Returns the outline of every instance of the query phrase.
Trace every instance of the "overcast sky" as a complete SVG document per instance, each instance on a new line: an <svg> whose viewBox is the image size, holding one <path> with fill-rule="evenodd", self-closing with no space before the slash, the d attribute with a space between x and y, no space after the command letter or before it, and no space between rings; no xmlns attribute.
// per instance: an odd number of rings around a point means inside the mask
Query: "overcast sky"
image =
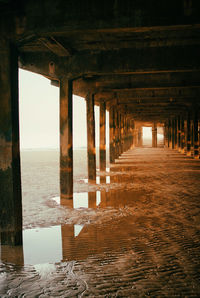
<svg viewBox="0 0 200 298"><path fill-rule="evenodd" d="M20 139L21 149L34 148L59 148L59 88L50 85L50 81L42 76L19 69L19 97L20 119ZM73 111L74 115L74 131L73 135L74 139L74 147L81 147L86 146L86 106L85 99L74 95L73 101L74 103Z"/></svg>

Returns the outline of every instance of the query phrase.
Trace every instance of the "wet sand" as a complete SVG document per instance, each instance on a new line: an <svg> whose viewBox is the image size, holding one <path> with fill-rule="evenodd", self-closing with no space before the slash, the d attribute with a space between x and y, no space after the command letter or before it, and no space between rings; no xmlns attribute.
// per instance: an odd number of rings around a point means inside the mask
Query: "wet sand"
<svg viewBox="0 0 200 298"><path fill-rule="evenodd" d="M74 199L70 201L65 202L65 206L60 205L58 183L57 166L57 157L53 154L43 161L42 165L35 161L35 165L25 162L25 174L26 183L23 188L24 226L23 237L25 246L15 248L1 245L0 281L0 297L147 297L200 297L200 161L187 157L169 149L159 148L135 148L123 154L105 173L98 172L97 184L87 184L87 173L83 170L75 172ZM38 193L38 177L30 178L27 168L31 166L34 173L38 173L40 180L40 189ZM41 171L41 167L46 169L46 175ZM44 185L48 186L45 192Z"/></svg>

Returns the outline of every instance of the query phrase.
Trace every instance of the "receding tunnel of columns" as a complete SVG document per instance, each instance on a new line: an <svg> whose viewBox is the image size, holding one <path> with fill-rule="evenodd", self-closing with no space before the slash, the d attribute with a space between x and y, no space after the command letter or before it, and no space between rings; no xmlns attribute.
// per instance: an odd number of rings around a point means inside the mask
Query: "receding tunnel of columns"
<svg viewBox="0 0 200 298"><path fill-rule="evenodd" d="M20 165L19 140L18 86L18 53L16 47L7 42L2 45L3 64L0 70L1 80L1 93L5 95L1 99L4 108L1 114L1 161L0 168L1 194L4 213L1 217L2 226L7 225L15 230L19 230L22 223L21 206L21 188ZM89 182L95 181L96 175L95 121L94 120L94 104L98 104L100 117L100 170L105 172L106 166L106 110L109 110L110 150L110 162L113 163L122 153L126 151L132 146L141 146L142 142L142 128L145 124L145 120L141 120L142 117L148 119L148 104L146 110L143 106L139 110L136 106L136 104L140 106L140 100L134 103L134 108L129 108L132 104L131 100L132 96L140 95L151 96L148 89L147 94L143 94L143 89L139 89L135 95L131 89L130 99L128 103L124 102L123 96L128 96L126 88L123 95L119 90L116 100L115 93L97 92L84 81L82 88L86 94L87 108L87 126L88 148L88 170ZM164 131L164 140L165 146L178 151L199 160L199 116L198 105L195 110L195 100L191 101L188 109L184 108L179 113L179 108L176 109L176 105L171 105L174 100L170 98L170 109L165 111L164 118L159 121L160 108L151 108L155 114L149 114L151 120L148 125L152 126L152 146L157 148L157 131L159 126L163 127ZM72 99L73 89L79 93L80 81L77 88L76 80L72 80L64 75L59 78L60 94L60 194L62 200L69 199L73 197L73 161L72 110ZM51 72L54 64L49 63L49 71ZM172 93L178 92L172 88ZM163 91L158 91L160 97ZM5 222L10 218L9 223ZM197 90L195 94L199 94ZM104 83L103 78L101 83ZM173 115L170 114L174 111ZM142 114L142 116L136 116Z"/></svg>
<svg viewBox="0 0 200 298"><path fill-rule="evenodd" d="M109 161L112 162L121 154L129 149L133 144L133 135L131 132L132 129L130 120L113 108L109 112L109 121L106 121L106 103L103 99L99 105L99 157L100 155L99 161L100 171L106 171L106 152L110 147ZM70 82L66 92L64 94L60 90L60 113L61 117L60 122L60 131L61 135L60 140L60 169L61 199L69 199L73 197L73 152L72 135L73 131L72 124L72 104L68 102L72 100L72 86ZM86 97L87 127L87 140L88 174L88 181L96 184L96 166L95 127L95 108L94 94L89 93ZM135 137L137 140L137 144L142 144L142 136L141 132L142 128L140 126L139 133ZM109 131L110 141L109 146L106 146L106 130L107 132L106 126L109 126ZM66 115L62 117L62 113L63 105ZM127 135L124 135L126 131Z"/></svg>

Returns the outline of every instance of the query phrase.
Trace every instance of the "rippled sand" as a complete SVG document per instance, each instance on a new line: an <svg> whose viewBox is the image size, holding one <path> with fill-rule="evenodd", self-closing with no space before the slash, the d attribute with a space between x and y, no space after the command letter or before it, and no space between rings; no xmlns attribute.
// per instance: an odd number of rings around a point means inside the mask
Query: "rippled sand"
<svg viewBox="0 0 200 298"><path fill-rule="evenodd" d="M104 173L98 172L97 184L88 185L85 159L83 150L77 156L75 167L82 165L81 169L75 172L74 199L65 202L65 206L60 205L58 175L58 156L56 152L40 155L41 162L35 154L35 159L30 160L28 155L23 158L23 199L24 229L23 234L24 246L15 248L1 245L0 281L0 297L115 297L178 297L200 297L200 182L200 161L192 159L169 149L157 148L134 148L126 153L120 158Z"/></svg>

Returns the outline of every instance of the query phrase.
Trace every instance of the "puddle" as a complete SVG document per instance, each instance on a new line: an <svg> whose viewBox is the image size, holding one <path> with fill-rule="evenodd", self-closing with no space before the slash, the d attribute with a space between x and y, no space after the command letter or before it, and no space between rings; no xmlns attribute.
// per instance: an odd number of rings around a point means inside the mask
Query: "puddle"
<svg viewBox="0 0 200 298"><path fill-rule="evenodd" d="M113 190L98 190L94 192L74 192L72 198L68 200L64 199L60 201L60 197L53 197L52 200L56 202L59 205L74 209L85 209L92 208L94 209L98 207L99 208L106 208L108 207L115 208L131 206L134 206L135 201L141 199L146 195L148 194L143 191L131 191L127 192L123 190L117 190L119 191ZM106 183L110 183L110 176L107 176ZM114 182L119 182L119 180L118 180Z"/></svg>
<svg viewBox="0 0 200 298"><path fill-rule="evenodd" d="M88 225L81 225L77 224L71 225L59 225L47 228L28 229L23 231L23 246L17 246L15 247L7 245L1 245L1 262L6 263L16 264L21 266L28 265L37 265L46 264L55 264L64 261L83 260L90 256L107 251L116 251L119 249L118 244L122 239L128 239L132 230L130 225L127 229L128 221L127 224L124 220L120 223L118 220L113 222L113 225L98 225L94 224Z"/></svg>

